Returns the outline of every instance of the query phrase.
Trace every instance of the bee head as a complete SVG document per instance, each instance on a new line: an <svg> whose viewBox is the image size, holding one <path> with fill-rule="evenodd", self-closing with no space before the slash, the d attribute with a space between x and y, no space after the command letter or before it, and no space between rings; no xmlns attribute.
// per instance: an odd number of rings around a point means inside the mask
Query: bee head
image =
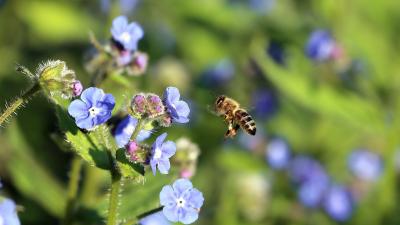
<svg viewBox="0 0 400 225"><path fill-rule="evenodd" d="M217 96L216 102L216 106L220 104L225 100L226 96L222 95L218 97Z"/></svg>

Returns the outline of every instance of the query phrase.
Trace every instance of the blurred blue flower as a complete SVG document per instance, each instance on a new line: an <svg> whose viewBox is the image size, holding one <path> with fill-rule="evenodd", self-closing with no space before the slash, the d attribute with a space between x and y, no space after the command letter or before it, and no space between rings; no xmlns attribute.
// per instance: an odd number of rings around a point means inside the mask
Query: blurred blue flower
<svg viewBox="0 0 400 225"><path fill-rule="evenodd" d="M323 205L325 210L330 217L335 220L340 221L345 221L349 219L351 217L353 209L353 200L350 192L345 187L338 185L334 185L329 188L324 199Z"/></svg>
<svg viewBox="0 0 400 225"><path fill-rule="evenodd" d="M227 59L222 59L224 60L220 60L217 64L206 70L201 78L205 86L212 87L217 87L225 84L230 81L233 77L235 73L235 69L234 66L231 61Z"/></svg>
<svg viewBox="0 0 400 225"><path fill-rule="evenodd" d="M316 173L312 173L314 174L309 179L304 182L300 184L298 191L298 198L301 203L305 206L310 208L314 208L319 206L322 201L327 190L329 186L329 178L325 172L320 172Z"/></svg>
<svg viewBox="0 0 400 225"><path fill-rule="evenodd" d="M277 99L273 92L268 90L262 89L263 90L258 90L253 93L252 98L252 104L255 108L254 110L254 114L257 118L264 119L271 117L276 111L278 106L278 104Z"/></svg>
<svg viewBox="0 0 400 225"><path fill-rule="evenodd" d="M267 160L269 165L274 169L281 170L281 169L285 169L289 164L291 156L291 153L288 145L285 140L284 140L280 138L275 138L270 141L269 142L266 148L266 158Z"/></svg>
<svg viewBox="0 0 400 225"><path fill-rule="evenodd" d="M163 99L165 104L166 104L167 110L170 114L172 118L173 121L179 123L185 123L189 122L189 118L188 118L190 111L188 104L184 101L180 100L180 95L179 90L175 87L167 87L164 93Z"/></svg>
<svg viewBox="0 0 400 225"><path fill-rule="evenodd" d="M139 222L140 225L171 225L171 221L170 223L163 214L162 212L159 212L152 214L141 219Z"/></svg>
<svg viewBox="0 0 400 225"><path fill-rule="evenodd" d="M179 179L174 182L172 186L168 185L164 186L160 193L160 203L163 207L163 212L167 219L173 222L180 222L184 224L188 224L192 223L198 219L198 214L202 205L204 201L204 197L200 191L193 187L192 183L186 179Z"/></svg>
<svg viewBox="0 0 400 225"><path fill-rule="evenodd" d="M281 44L277 42L273 41L271 41L268 46L267 51L268 55L273 59L275 63L282 65L286 64L285 63L285 57L284 50Z"/></svg>
<svg viewBox="0 0 400 225"><path fill-rule="evenodd" d="M170 165L169 158L173 156L175 154L176 150L176 146L174 142L170 141L168 141L164 142L165 139L167 135L167 133L163 133L163 134L159 136L153 144L152 146L150 160L150 164L153 174L155 175L156 173L157 167L161 174L168 174L169 168L170 170Z"/></svg>
<svg viewBox="0 0 400 225"><path fill-rule="evenodd" d="M97 125L101 124L107 121L111 117L111 113L115 105L114 97L110 94L105 94L103 90L95 87L90 87L83 91L81 95L81 99L77 99L71 102L68 108L68 111L71 116L75 118L76 125L80 128L89 130L93 128Z"/></svg>
<svg viewBox="0 0 400 225"><path fill-rule="evenodd" d="M313 159L309 157L305 156L296 156L291 162L289 166L289 174L293 182L297 183L295 184L300 184L307 181L315 178L316 177L322 177L327 176L325 170L320 163Z"/></svg>
<svg viewBox="0 0 400 225"><path fill-rule="evenodd" d="M306 52L307 56L316 61L322 61L330 59L335 49L336 43L335 41L329 32L324 30L314 30L316 31L312 32L309 38L306 48Z"/></svg>
<svg viewBox="0 0 400 225"><path fill-rule="evenodd" d="M383 163L381 157L377 154L367 150L362 149L356 150L351 153L348 158L348 166L351 172L358 178L367 181L375 181L379 178L382 173L383 169Z"/></svg>
<svg viewBox="0 0 400 225"><path fill-rule="evenodd" d="M0 224L3 225L20 225L20 222L17 214L16 205L13 200L9 199L1 199L0 202Z"/></svg>
<svg viewBox="0 0 400 225"><path fill-rule="evenodd" d="M136 7L139 2L139 0L121 0L119 1L120 3L120 7L122 14L126 15L132 12Z"/></svg>
<svg viewBox="0 0 400 225"><path fill-rule="evenodd" d="M119 148L123 147L128 144L129 141L134 131L137 124L137 119L129 115L128 115L118 124L115 130L114 136L116 140L117 144ZM136 139L137 142L140 142L146 139L151 136L151 132L150 130L142 129L139 133Z"/></svg>
<svg viewBox="0 0 400 225"><path fill-rule="evenodd" d="M270 11L274 8L275 4L275 0L249 0L249 5L251 9L260 13L266 13Z"/></svg>
<svg viewBox="0 0 400 225"><path fill-rule="evenodd" d="M144 33L143 30L140 25L134 22L128 24L128 20L127 17L123 16L119 16L113 20L111 31L112 37L114 41L121 45L124 51L125 50L133 51L137 50L137 45L139 40L143 38Z"/></svg>

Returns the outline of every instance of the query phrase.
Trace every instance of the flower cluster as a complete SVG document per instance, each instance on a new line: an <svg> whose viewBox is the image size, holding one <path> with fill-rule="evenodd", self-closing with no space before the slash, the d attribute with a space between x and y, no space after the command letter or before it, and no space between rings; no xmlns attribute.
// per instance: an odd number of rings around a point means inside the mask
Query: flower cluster
<svg viewBox="0 0 400 225"><path fill-rule="evenodd" d="M58 94L64 98L69 98L78 96L81 94L83 87L80 81L76 79L76 76L74 71L68 68L65 62L58 60L54 61L50 60L45 63L41 64L37 69L36 76L42 88L46 91L52 96Z"/></svg>

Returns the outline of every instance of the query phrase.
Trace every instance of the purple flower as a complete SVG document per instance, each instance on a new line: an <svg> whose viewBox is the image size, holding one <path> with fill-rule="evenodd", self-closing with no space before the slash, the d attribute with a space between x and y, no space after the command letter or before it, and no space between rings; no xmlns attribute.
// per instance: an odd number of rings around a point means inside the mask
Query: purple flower
<svg viewBox="0 0 400 225"><path fill-rule="evenodd" d="M9 199L4 199L0 200L0 224L3 225L20 225L20 222L17 214L16 205L13 200Z"/></svg>
<svg viewBox="0 0 400 225"><path fill-rule="evenodd" d="M186 179L179 179L174 182L172 186L168 185L164 186L160 193L160 203L163 207L163 213L167 219L173 222L180 222L184 224L188 224L192 223L198 219L198 214L202 205L204 201L204 197L200 191L193 187L192 183Z"/></svg>
<svg viewBox="0 0 400 225"><path fill-rule="evenodd" d="M345 187L339 185L335 185L331 187L330 187L325 196L323 204L325 210L329 216L335 220L340 221L345 221L349 219L351 217L353 209L353 201L352 197L350 193Z"/></svg>
<svg viewBox="0 0 400 225"><path fill-rule="evenodd" d="M156 213L155 213L145 217L139 221L139 224L142 225L171 225L171 224L166 218L163 214L162 212L158 212Z"/></svg>
<svg viewBox="0 0 400 225"><path fill-rule="evenodd" d="M73 82L72 87L73 96L75 97L79 96L82 92L83 88L82 84L79 80L75 80L77 81Z"/></svg>
<svg viewBox="0 0 400 225"><path fill-rule="evenodd" d="M291 155L289 147L287 143L283 139L279 138L273 138L268 144L266 148L266 158L270 166L274 169L278 169L278 170L286 168L288 166Z"/></svg>
<svg viewBox="0 0 400 225"><path fill-rule="evenodd" d="M114 136L116 140L118 147L124 147L129 141L134 131L137 124L137 119L133 117L128 115L118 124L115 130ZM139 133L136 139L137 142L140 142L146 139L151 136L151 132L150 130L142 129Z"/></svg>
<svg viewBox="0 0 400 225"><path fill-rule="evenodd" d="M97 125L101 124L107 121L111 117L111 113L115 105L114 97L110 94L105 94L103 90L95 87L90 87L83 91L81 95L81 99L77 99L71 102L68 108L68 111L71 116L75 118L76 125L80 128L89 130L93 128Z"/></svg>
<svg viewBox="0 0 400 225"><path fill-rule="evenodd" d="M121 45L122 49L125 50L133 51L137 50L137 45L139 40L143 38L144 33L140 25L134 22L128 24L128 20L127 17L123 16L119 16L113 20L111 31L112 37L114 41Z"/></svg>
<svg viewBox="0 0 400 225"><path fill-rule="evenodd" d="M159 136L153 144L151 150L150 165L154 175L156 174L157 167L161 174L168 174L169 168L170 170L170 165L169 158L173 156L175 154L176 150L176 146L174 142L170 141L168 141L164 142L165 139L167 135L167 133L163 133L163 134Z"/></svg>
<svg viewBox="0 0 400 225"><path fill-rule="evenodd" d="M331 58L335 48L336 44L335 40L333 38L330 33L324 30L315 30L311 35L308 41L306 48L306 52L307 56L314 60L319 61L323 61L327 60Z"/></svg>
<svg viewBox="0 0 400 225"><path fill-rule="evenodd" d="M190 111L188 104L184 101L180 100L180 95L179 90L175 87L167 87L164 93L164 102L166 105L167 109L171 116L173 121L179 123L185 123L189 122L189 118L188 118Z"/></svg>
<svg viewBox="0 0 400 225"><path fill-rule="evenodd" d="M119 55L118 55L116 60L118 65L121 66L125 66L129 64L132 60L132 53L130 51L126 50L123 50L119 52Z"/></svg>
<svg viewBox="0 0 400 225"><path fill-rule="evenodd" d="M383 168L383 163L381 157L377 154L367 150L361 149L360 150L356 150L352 152L349 156L348 161L348 166L350 170L354 175L360 179L367 181L376 181L380 176L382 172Z"/></svg>

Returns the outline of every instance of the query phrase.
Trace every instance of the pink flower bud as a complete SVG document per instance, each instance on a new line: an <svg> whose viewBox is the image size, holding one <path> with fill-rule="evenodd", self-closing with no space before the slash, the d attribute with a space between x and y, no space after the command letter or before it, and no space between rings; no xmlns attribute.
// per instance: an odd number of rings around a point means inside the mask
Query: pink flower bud
<svg viewBox="0 0 400 225"><path fill-rule="evenodd" d="M81 95L83 88L83 87L80 81L79 80L75 80L77 81L73 82L72 87L73 96L76 97L80 95Z"/></svg>

